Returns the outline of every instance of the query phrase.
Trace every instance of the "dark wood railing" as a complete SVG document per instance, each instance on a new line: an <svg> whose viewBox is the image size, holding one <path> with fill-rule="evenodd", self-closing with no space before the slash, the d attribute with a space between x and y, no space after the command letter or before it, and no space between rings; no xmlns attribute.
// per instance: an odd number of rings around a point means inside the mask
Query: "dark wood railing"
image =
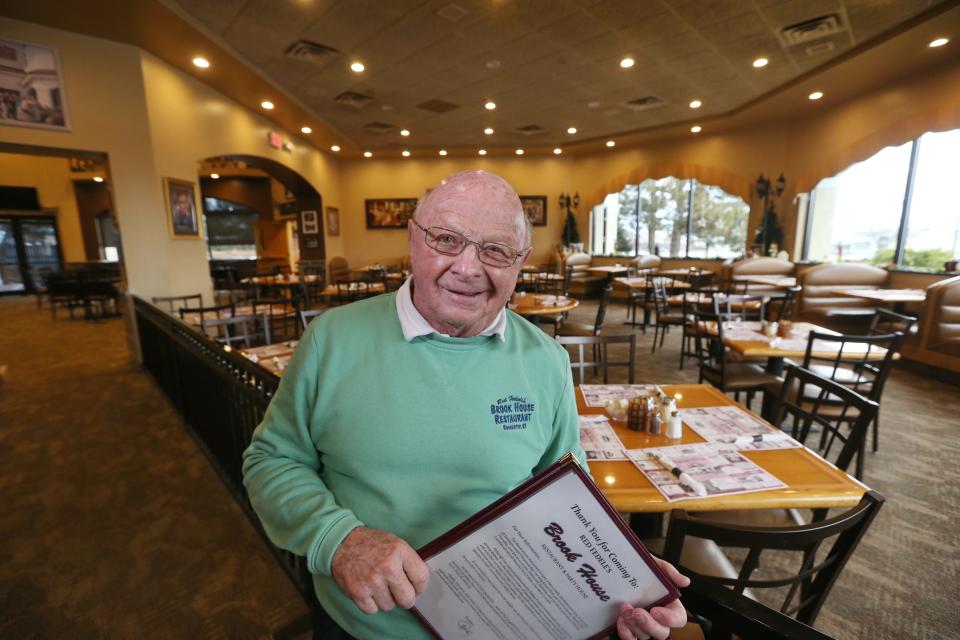
<svg viewBox="0 0 960 640"><path fill-rule="evenodd" d="M308 606L317 604L305 559L274 546L263 531L249 501L242 482L242 455L279 384L279 378L236 352L230 351L192 327L134 295L133 304L143 366L151 373L197 438L212 464L292 580Z"/></svg>

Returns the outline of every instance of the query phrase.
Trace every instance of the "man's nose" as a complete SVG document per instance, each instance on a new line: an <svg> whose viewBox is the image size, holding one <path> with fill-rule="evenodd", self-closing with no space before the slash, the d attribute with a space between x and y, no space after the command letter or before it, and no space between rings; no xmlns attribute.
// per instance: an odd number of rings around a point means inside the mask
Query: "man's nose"
<svg viewBox="0 0 960 640"><path fill-rule="evenodd" d="M479 247L474 244L468 244L460 254L455 259L452 268L455 273L466 276L475 276L482 273L483 267L479 259Z"/></svg>

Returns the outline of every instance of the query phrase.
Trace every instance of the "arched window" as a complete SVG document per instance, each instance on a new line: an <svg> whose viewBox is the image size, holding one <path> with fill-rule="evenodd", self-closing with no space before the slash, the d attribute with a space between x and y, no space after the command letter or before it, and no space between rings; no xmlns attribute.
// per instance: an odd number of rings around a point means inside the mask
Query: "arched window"
<svg viewBox="0 0 960 640"><path fill-rule="evenodd" d="M960 255L960 205L954 193L958 176L957 159L960 155L960 129L944 132L932 132L898 147L888 147L832 177L822 180L811 193L808 211L803 257L810 260L832 262L849 261L883 265L892 264L901 268L924 271L942 271L945 263Z"/></svg>
<svg viewBox="0 0 960 640"><path fill-rule="evenodd" d="M723 258L741 254L746 246L749 207L741 198L726 193L719 187L700 183L694 179L683 180L668 177L660 179L648 179L638 184L625 186L622 191L608 195L602 204L595 207L591 215L591 252L595 255L633 256L647 254L656 254L666 257Z"/></svg>

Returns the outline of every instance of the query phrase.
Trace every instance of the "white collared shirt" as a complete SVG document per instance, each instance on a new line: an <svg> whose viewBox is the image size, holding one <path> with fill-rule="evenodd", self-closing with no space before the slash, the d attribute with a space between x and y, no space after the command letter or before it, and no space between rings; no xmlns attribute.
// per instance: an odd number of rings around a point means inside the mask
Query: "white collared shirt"
<svg viewBox="0 0 960 640"><path fill-rule="evenodd" d="M440 333L432 327L415 306L412 299L412 275L403 284L397 291L396 300L396 307L403 334L406 341L410 342L417 337L436 333L442 336L451 337L447 334ZM505 341L506 317L505 310L502 308L491 324L478 335L487 336L497 335L501 341Z"/></svg>

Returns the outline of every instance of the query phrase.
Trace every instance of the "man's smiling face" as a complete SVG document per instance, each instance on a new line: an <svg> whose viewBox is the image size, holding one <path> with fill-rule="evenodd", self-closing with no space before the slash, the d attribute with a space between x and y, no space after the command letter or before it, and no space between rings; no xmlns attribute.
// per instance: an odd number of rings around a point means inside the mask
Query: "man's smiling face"
<svg viewBox="0 0 960 640"><path fill-rule="evenodd" d="M456 232L475 242L496 242L525 252L510 267L495 267L480 262L475 245L469 245L457 256L444 255L429 247L425 241L425 232L412 222L407 226L413 277L413 302L417 309L437 332L461 337L477 335L491 324L512 295L529 243L522 207L515 191L502 178L479 170L454 174L427 195L418 212L416 220L424 228L437 227Z"/></svg>

